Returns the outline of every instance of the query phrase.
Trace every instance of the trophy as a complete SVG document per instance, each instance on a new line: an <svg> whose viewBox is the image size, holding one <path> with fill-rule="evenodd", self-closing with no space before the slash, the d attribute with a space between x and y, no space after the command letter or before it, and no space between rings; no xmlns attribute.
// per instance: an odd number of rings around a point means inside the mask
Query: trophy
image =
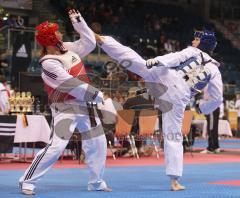
<svg viewBox="0 0 240 198"><path fill-rule="evenodd" d="M11 96L10 96L8 100L9 100L10 107L10 111L8 112L12 113L15 112L15 96L13 95Z"/></svg>
<svg viewBox="0 0 240 198"><path fill-rule="evenodd" d="M32 96L31 92L18 92L11 94L11 95L8 100L9 100L10 107L10 111L8 111L12 114L15 113L13 114L21 113L26 114L34 112L34 105L33 107L34 101L34 96Z"/></svg>
<svg viewBox="0 0 240 198"><path fill-rule="evenodd" d="M35 101L34 96L31 95L31 92L27 92L26 94L26 98L27 104L26 112L31 113L34 111L34 106L33 108L34 101L34 99Z"/></svg>
<svg viewBox="0 0 240 198"><path fill-rule="evenodd" d="M28 112L27 111L27 107L29 103L28 103L26 95L26 92L21 92L20 104L22 108L21 107L21 112L24 113Z"/></svg>
<svg viewBox="0 0 240 198"><path fill-rule="evenodd" d="M21 107L22 103L21 105L22 102L21 97L21 93L19 92L17 92L14 98L15 110L15 112L19 113L20 111L21 113Z"/></svg>

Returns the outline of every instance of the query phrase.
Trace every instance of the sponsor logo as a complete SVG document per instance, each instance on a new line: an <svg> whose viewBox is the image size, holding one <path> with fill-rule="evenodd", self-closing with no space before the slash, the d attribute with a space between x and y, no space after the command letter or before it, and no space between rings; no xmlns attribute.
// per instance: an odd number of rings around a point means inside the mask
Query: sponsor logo
<svg viewBox="0 0 240 198"><path fill-rule="evenodd" d="M27 58L28 56L25 45L23 44L19 49L16 54L16 57L20 57Z"/></svg>
<svg viewBox="0 0 240 198"><path fill-rule="evenodd" d="M76 62L77 61L77 57L76 59L73 55L72 58L72 63Z"/></svg>

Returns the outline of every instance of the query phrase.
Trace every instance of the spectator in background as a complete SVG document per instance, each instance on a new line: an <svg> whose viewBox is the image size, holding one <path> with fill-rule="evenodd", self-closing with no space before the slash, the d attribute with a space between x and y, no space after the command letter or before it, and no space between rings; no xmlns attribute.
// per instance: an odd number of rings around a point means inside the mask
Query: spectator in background
<svg viewBox="0 0 240 198"><path fill-rule="evenodd" d="M169 53L174 52L174 47L172 41L173 40L168 39L167 42L164 43L164 48L168 54Z"/></svg>
<svg viewBox="0 0 240 198"><path fill-rule="evenodd" d="M0 27L1 29L4 25L4 20L2 19L0 19Z"/></svg>
<svg viewBox="0 0 240 198"><path fill-rule="evenodd" d="M9 99L10 93L7 87L7 83L6 78L2 75L0 75L0 108L1 112L0 113L1 115L6 114L8 114L10 109L10 107L8 99Z"/></svg>
<svg viewBox="0 0 240 198"><path fill-rule="evenodd" d="M240 36L240 24L238 24L236 34L238 36Z"/></svg>
<svg viewBox="0 0 240 198"><path fill-rule="evenodd" d="M24 26L24 19L20 16L16 16L12 15L12 17L11 15L9 19L8 17L7 24L9 26L15 28L23 28Z"/></svg>
<svg viewBox="0 0 240 198"><path fill-rule="evenodd" d="M158 53L161 55L166 54L167 53L164 46L166 41L166 38L164 34L161 34L157 45L158 49Z"/></svg>
<svg viewBox="0 0 240 198"><path fill-rule="evenodd" d="M4 50L4 52L0 54L0 75L4 75L7 79L9 75L9 71L10 67L9 69L10 62L9 58L12 56L10 56L11 52L8 50Z"/></svg>
<svg viewBox="0 0 240 198"><path fill-rule="evenodd" d="M120 91L116 91L114 95L113 100L121 104L124 104L122 103L126 100L125 99L122 92Z"/></svg>
<svg viewBox="0 0 240 198"><path fill-rule="evenodd" d="M240 94L237 94L236 96L236 100L235 107L238 112L238 133L240 130Z"/></svg>
<svg viewBox="0 0 240 198"><path fill-rule="evenodd" d="M16 22L16 17L15 16L11 16L7 19L6 24L7 25L11 27L14 27Z"/></svg>
<svg viewBox="0 0 240 198"><path fill-rule="evenodd" d="M144 31L149 32L153 31L152 30L151 17L151 15L149 14L145 14L143 23L144 29Z"/></svg>
<svg viewBox="0 0 240 198"><path fill-rule="evenodd" d="M109 144L109 140L111 143L111 145L114 145L114 135L117 118L117 111L122 110L123 110L123 108L121 104L111 99L109 93L105 92L104 93L104 102L98 104L98 108L100 111L100 116L104 130L107 140L108 146Z"/></svg>
<svg viewBox="0 0 240 198"><path fill-rule="evenodd" d="M28 72L39 72L39 73L41 72L41 68L39 67L39 63L40 51L33 51L32 54L32 58L31 62L28 67Z"/></svg>
<svg viewBox="0 0 240 198"><path fill-rule="evenodd" d="M218 132L219 121L220 113L220 105L219 107L209 114L207 115L205 115L207 119L207 123L208 141L208 147L204 150L199 153L206 154L211 154L215 153L216 154L221 152L219 147ZM204 100L208 100L209 99L209 95L207 87L204 90L204 94L203 98Z"/></svg>
<svg viewBox="0 0 240 198"><path fill-rule="evenodd" d="M222 104L220 106L220 112L219 119L222 119L220 120L224 119L225 114L224 103L223 101Z"/></svg>
<svg viewBox="0 0 240 198"><path fill-rule="evenodd" d="M161 26L160 21L161 20L157 19L153 22L154 24L153 23L154 31L160 31L161 30Z"/></svg>
<svg viewBox="0 0 240 198"><path fill-rule="evenodd" d="M183 48L181 48L181 43L179 41L175 41L175 51L179 51Z"/></svg>
<svg viewBox="0 0 240 198"><path fill-rule="evenodd" d="M3 68L7 68L9 65L6 55L6 53L2 53L0 56L0 68L2 69Z"/></svg>

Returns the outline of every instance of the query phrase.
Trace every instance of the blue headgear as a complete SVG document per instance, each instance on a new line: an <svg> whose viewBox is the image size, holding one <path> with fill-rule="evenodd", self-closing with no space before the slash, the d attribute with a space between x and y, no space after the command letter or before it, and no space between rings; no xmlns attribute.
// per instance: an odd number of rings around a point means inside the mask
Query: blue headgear
<svg viewBox="0 0 240 198"><path fill-rule="evenodd" d="M216 41L215 33L207 30L202 30L204 31L197 31L194 33L194 37L200 38L200 43L198 47L200 49L203 51L207 51L208 52L212 51L216 48L217 44L217 39Z"/></svg>

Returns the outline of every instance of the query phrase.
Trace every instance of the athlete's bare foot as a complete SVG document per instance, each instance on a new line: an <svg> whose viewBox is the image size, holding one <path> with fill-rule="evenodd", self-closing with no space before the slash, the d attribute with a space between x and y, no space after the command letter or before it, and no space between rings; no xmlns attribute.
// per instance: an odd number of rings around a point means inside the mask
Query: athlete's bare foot
<svg viewBox="0 0 240 198"><path fill-rule="evenodd" d="M186 188L186 187L182 185L176 180L172 180L171 185L171 190L174 191L185 190Z"/></svg>
<svg viewBox="0 0 240 198"><path fill-rule="evenodd" d="M26 189L22 189L22 193L25 195L35 195L36 193L32 190Z"/></svg>
<svg viewBox="0 0 240 198"><path fill-rule="evenodd" d="M101 191L108 192L112 192L112 189L108 187L101 189Z"/></svg>

